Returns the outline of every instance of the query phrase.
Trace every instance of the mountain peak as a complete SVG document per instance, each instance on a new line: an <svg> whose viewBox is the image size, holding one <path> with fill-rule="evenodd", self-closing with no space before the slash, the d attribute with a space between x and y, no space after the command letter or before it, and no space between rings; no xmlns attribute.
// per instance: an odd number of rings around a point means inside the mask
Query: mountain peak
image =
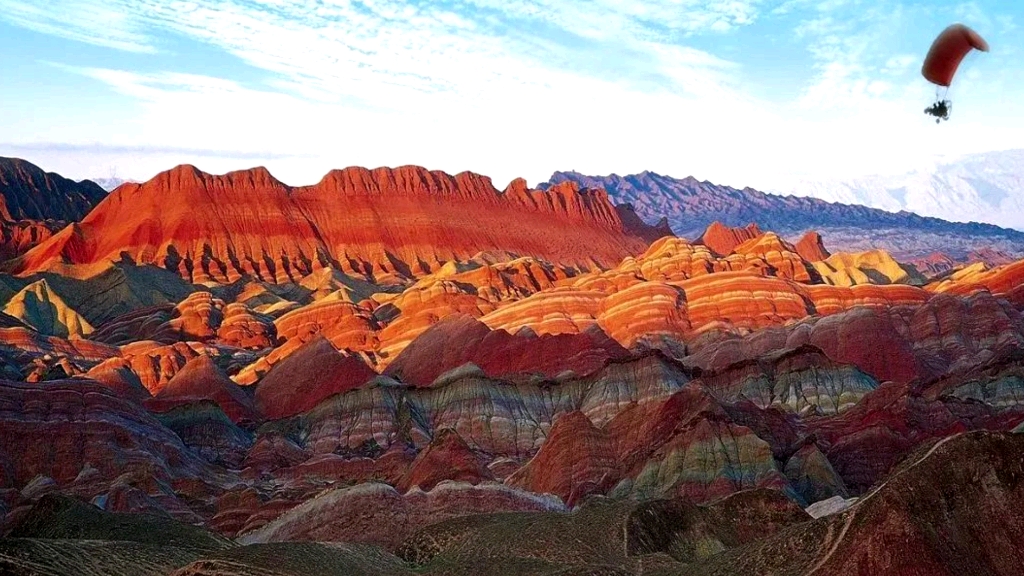
<svg viewBox="0 0 1024 576"><path fill-rule="evenodd" d="M46 220L73 221L81 218L106 196L106 191L92 181L75 182L54 173L46 172L37 166L23 159L0 157L0 219L7 221L30 220L42 221Z"/></svg>
<svg viewBox="0 0 1024 576"><path fill-rule="evenodd" d="M694 242L708 247L714 253L720 256L730 255L736 247L748 241L762 236L762 232L756 223L751 223L744 227L730 227L716 220L710 224L703 234Z"/></svg>
<svg viewBox="0 0 1024 576"><path fill-rule="evenodd" d="M821 261L827 259L831 254L825 247L821 235L816 231L812 231L807 232L795 245L797 252L801 257L809 262Z"/></svg>

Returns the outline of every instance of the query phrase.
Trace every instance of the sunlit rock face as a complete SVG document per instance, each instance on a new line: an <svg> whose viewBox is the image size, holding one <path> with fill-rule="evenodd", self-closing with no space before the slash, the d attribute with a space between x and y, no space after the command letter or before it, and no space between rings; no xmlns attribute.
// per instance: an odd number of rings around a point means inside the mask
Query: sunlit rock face
<svg viewBox="0 0 1024 576"><path fill-rule="evenodd" d="M179 166L141 184L130 183L118 188L75 226L66 228L24 255L17 268L23 272L64 270L67 265L88 266L120 259L123 253L139 263L153 264L176 272L192 282L232 282L247 274L268 282L295 281L326 266L376 279L405 278L437 269L450 260L466 259L481 251L500 250L541 257L557 263L611 266L626 255L640 251L657 233L636 218L624 220L602 191L582 191L570 183L547 191L530 191L520 179L500 193L486 177L466 172L454 176L413 166L370 170L355 168L331 171L316 185L294 188L279 182L263 167L213 177L190 166ZM195 213L217 214L216 218L194 218Z"/></svg>

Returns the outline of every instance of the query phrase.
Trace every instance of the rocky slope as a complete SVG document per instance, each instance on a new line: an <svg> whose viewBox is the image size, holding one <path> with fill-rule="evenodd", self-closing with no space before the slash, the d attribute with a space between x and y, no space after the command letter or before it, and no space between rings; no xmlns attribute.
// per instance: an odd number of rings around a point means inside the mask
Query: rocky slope
<svg viewBox="0 0 1024 576"><path fill-rule="evenodd" d="M784 196L764 193L751 188L737 189L691 178L677 179L646 171L635 175L588 176L574 172L555 172L547 182L537 185L542 189L567 182L574 182L581 186L605 189L616 202L628 203L635 207L637 214L647 222L655 222L664 217L675 232L684 237L695 238L711 223L717 221L730 226L745 226L754 222L762 229L773 230L793 239L808 230L816 230L828 238L830 245L843 251L856 252L879 248L886 249L899 258L915 258L939 251L960 259L976 249L995 248L1019 257L1024 256L1024 232L986 224L950 222L932 217L922 217L910 212L890 212L861 205L836 203L805 196Z"/></svg>
<svg viewBox="0 0 1024 576"><path fill-rule="evenodd" d="M477 513L407 525L388 535L393 544L340 543L332 544L293 540L361 540L402 518L413 518L429 505L421 491L401 496L382 486L328 491L286 516L263 534L281 534L284 541L238 545L166 519L107 514L82 504L50 498L39 501L10 539L0 540L0 569L45 571L50 574L157 574L229 576L421 574L451 576L479 573L560 575L573 574L688 576L736 576L748 574L855 574L859 573L1017 575L1023 526L1021 476L1021 435L982 433L958 434L922 447L900 464L890 478L860 499L814 518L780 493L764 489L741 492L700 506L679 498L640 502L628 500L589 502L571 514L536 502L516 512ZM323 519L359 506L367 511L356 526L341 523L296 525L296 520L314 511ZM378 508L371 495L386 495L391 508Z"/></svg>

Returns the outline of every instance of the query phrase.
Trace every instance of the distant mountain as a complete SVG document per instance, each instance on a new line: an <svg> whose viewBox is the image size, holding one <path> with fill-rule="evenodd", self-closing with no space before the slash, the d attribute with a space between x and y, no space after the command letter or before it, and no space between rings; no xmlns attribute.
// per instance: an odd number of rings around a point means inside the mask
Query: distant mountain
<svg viewBox="0 0 1024 576"><path fill-rule="evenodd" d="M982 221L1024 230L1024 150L1010 150L970 155L953 160L939 162L904 174L889 176L875 176L842 180L798 181L774 192L808 195L831 201L865 205L892 211L905 210L919 214L957 221Z"/></svg>
<svg viewBox="0 0 1024 576"><path fill-rule="evenodd" d="M940 251L956 259L963 259L973 252L990 249L1017 256L1024 255L1024 232L981 223L957 223L904 211L894 212L859 205L830 202L816 198L768 194L748 187L741 189L718 185L690 177L678 179L647 171L634 175L587 176L576 172L555 172L547 182L537 185L541 190L568 181L590 188L604 188L615 202L632 204L639 216L648 222L656 222L664 216L675 233L688 238L697 238L713 221L736 227L755 223L763 229L774 230L795 241L805 232L813 230L824 236L832 250L860 252L882 247L900 259L920 258Z"/></svg>
<svg viewBox="0 0 1024 576"><path fill-rule="evenodd" d="M23 220L41 221L45 220L76 221L82 218L107 195L105 190L91 181L75 182L54 173L49 173L29 162L21 159L0 157L0 219L9 222Z"/></svg>
<svg viewBox="0 0 1024 576"><path fill-rule="evenodd" d="M122 184L129 182L136 183L136 181L124 179L116 177L110 177L106 178L93 178L88 180L84 180L81 182L86 182L90 181L96 184L108 192L112 191Z"/></svg>

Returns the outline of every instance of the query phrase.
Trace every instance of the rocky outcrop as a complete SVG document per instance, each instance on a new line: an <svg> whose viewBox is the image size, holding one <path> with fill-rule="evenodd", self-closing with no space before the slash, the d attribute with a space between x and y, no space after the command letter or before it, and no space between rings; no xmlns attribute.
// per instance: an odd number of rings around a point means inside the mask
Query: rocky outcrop
<svg viewBox="0 0 1024 576"><path fill-rule="evenodd" d="M5 439L0 454L0 487L21 489L41 474L51 479L63 490L81 490L90 498L106 491L115 478L131 475L147 478L153 491L172 490L168 484L177 479L202 477L205 468L174 433L163 426L139 405L117 396L102 385L82 379L31 384L0 382L0 435Z"/></svg>
<svg viewBox="0 0 1024 576"><path fill-rule="evenodd" d="M711 223L694 243L706 246L717 256L727 256L733 253L734 249L745 242L760 237L762 233L756 223L751 223L745 227L730 227L716 221Z"/></svg>
<svg viewBox="0 0 1024 576"><path fill-rule="evenodd" d="M360 357L341 353L337 350L324 337L317 337L274 366L259 382L255 391L255 404L260 413L270 419L280 419L310 410L326 398L361 386L377 375Z"/></svg>
<svg viewBox="0 0 1024 576"><path fill-rule="evenodd" d="M302 418L307 445L317 454L383 451L396 444L411 444L424 448L442 428L454 429L472 450L498 457L525 459L536 453L555 420L566 412L580 411L599 428L625 407L635 403L643 404L663 399L683 386L690 378L685 369L657 352L642 357L609 364L603 370L584 377L569 377L558 382L538 380L517 383L487 378L471 372L425 388L404 387L384 376L364 387L336 395L321 403Z"/></svg>
<svg viewBox="0 0 1024 576"><path fill-rule="evenodd" d="M121 347L117 356L105 360L89 370L86 375L106 383L124 382L137 379L152 395L158 394L181 369L191 360L202 355L220 357L220 350L198 342L179 342L169 345L164 345L151 341L140 341Z"/></svg>
<svg viewBox="0 0 1024 576"><path fill-rule="evenodd" d="M48 239L65 225L61 222L55 221L44 221L23 220L14 222L0 221L0 262L12 259L23 254L33 247Z"/></svg>
<svg viewBox="0 0 1024 576"><path fill-rule="evenodd" d="M799 239L795 245L797 253L805 260L812 263L827 259L831 254L826 248L822 236L817 232L812 230L807 232Z"/></svg>
<svg viewBox="0 0 1024 576"><path fill-rule="evenodd" d="M536 493L555 495L571 507L590 493L603 493L613 486L620 475L612 441L606 432L595 428L586 415L578 410L564 414L556 420L539 452L520 470L506 479L505 483Z"/></svg>
<svg viewBox="0 0 1024 576"><path fill-rule="evenodd" d="M899 263L885 250L874 250L855 254L837 253L814 263L814 268L826 283L839 286L850 286L864 284L882 285L887 284L899 284L924 285L926 280L912 265Z"/></svg>
<svg viewBox="0 0 1024 576"><path fill-rule="evenodd" d="M424 491L430 491L441 482L449 480L469 483L475 485L487 480L493 480L493 476L484 463L482 458L473 452L456 431L449 429L442 429L426 448L416 457L406 473L395 485L400 492L406 492L415 486Z"/></svg>
<svg viewBox="0 0 1024 576"><path fill-rule="evenodd" d="M146 401L145 406L153 412L165 412L175 407L203 400L214 402L235 423L246 421L254 422L260 419L248 394L226 376L226 375L208 355L199 355L188 361L151 400Z"/></svg>
<svg viewBox="0 0 1024 576"><path fill-rule="evenodd" d="M898 468L891 477L842 513L829 515L708 559L698 573L705 576L787 572L798 574L836 575L858 573L996 574L1009 576L1020 571L1015 559L1024 549L1017 535L1024 531L1024 516L1019 511L1024 494L1021 483L1024 437L980 432L957 435L921 448Z"/></svg>
<svg viewBox="0 0 1024 576"><path fill-rule="evenodd" d="M27 286L11 298L3 308L4 313L21 321L28 326L43 334L62 337L79 337L92 333L93 327L52 290L46 280L40 280Z"/></svg>

